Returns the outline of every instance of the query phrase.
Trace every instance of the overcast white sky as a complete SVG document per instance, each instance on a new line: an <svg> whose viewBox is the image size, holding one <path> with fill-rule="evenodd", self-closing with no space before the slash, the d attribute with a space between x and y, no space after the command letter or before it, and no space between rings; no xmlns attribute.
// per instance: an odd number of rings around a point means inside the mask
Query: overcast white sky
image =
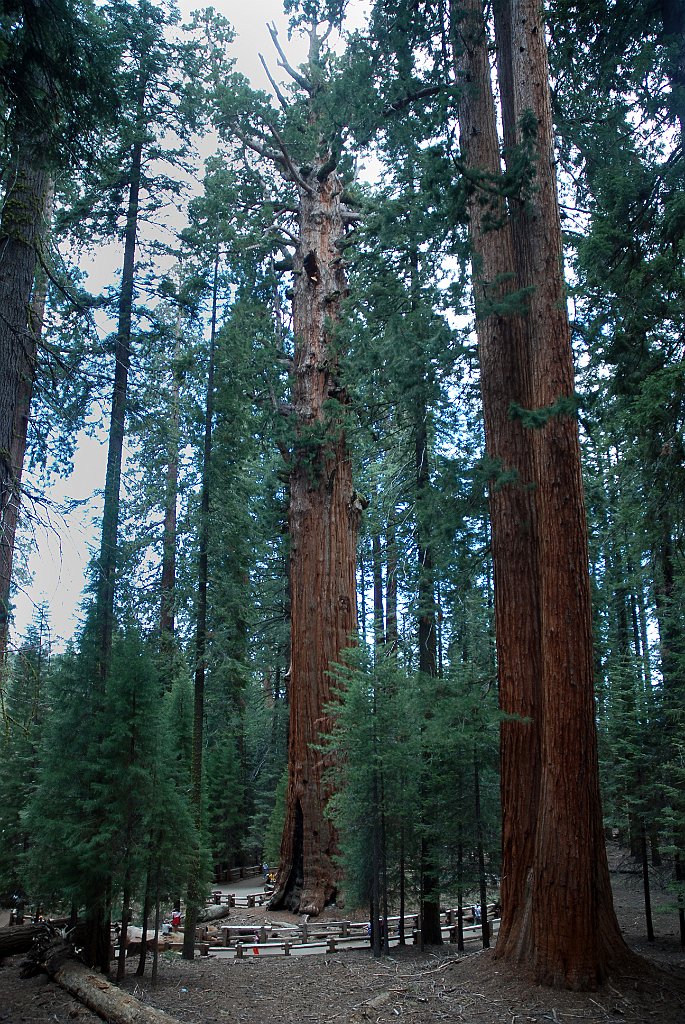
<svg viewBox="0 0 685 1024"><path fill-rule="evenodd" d="M84 582L84 571L94 547L98 547L101 504L99 493L104 485L106 444L100 439L83 436L80 440L73 473L66 480L54 480L50 498L57 505L76 498L84 503L66 520L55 511L42 513L45 526L33 526L29 566L33 582L15 595L15 640L22 635L32 618L35 606L45 600L49 605L53 639L59 647L75 633ZM291 61L296 64L305 58L304 43L295 39L288 43L288 19L283 13L280 0L213 0L211 6L229 19L235 28L237 37L233 48L238 70L249 77L257 88L271 90L259 59L259 53L263 54L277 79L281 77L276 66L276 57L266 24L274 22ZM349 27L359 27L369 6L368 0L350 0L348 5ZM188 0L178 0L182 15L186 20L192 11L211 4ZM94 279L90 287L99 288L102 282Z"/></svg>

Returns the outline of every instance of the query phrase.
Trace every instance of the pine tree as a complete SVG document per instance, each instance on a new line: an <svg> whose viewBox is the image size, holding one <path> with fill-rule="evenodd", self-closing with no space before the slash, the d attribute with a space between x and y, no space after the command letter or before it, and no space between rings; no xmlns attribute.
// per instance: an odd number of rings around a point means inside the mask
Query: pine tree
<svg viewBox="0 0 685 1024"><path fill-rule="evenodd" d="M21 817L36 782L39 768L38 753L46 710L46 690L50 656L50 634L47 610L44 606L38 606L33 622L12 660L5 668L9 677L3 694L2 719L2 754L0 776L0 888L4 892L25 892L25 857L30 845L30 835Z"/></svg>

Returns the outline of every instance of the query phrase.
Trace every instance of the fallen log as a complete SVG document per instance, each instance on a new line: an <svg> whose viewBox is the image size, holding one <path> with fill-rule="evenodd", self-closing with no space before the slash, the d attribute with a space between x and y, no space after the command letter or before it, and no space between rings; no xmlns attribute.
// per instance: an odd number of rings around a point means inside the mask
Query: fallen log
<svg viewBox="0 0 685 1024"><path fill-rule="evenodd" d="M179 1024L178 1019L147 1005L110 983L100 974L91 970L84 965L70 958L68 949L61 947L46 958L45 968L49 976L61 987L110 1024Z"/></svg>
<svg viewBox="0 0 685 1024"><path fill-rule="evenodd" d="M197 919L198 922L204 922L222 919L226 917L230 916L230 906L226 905L210 905L209 907L203 908L198 912Z"/></svg>
<svg viewBox="0 0 685 1024"><path fill-rule="evenodd" d="M35 939L46 932L45 924L37 924L17 925L0 929L0 958L27 953L31 948Z"/></svg>
<svg viewBox="0 0 685 1024"><path fill-rule="evenodd" d="M137 939L127 942L126 948L126 958L136 955L140 955L142 947L142 941ZM173 944L171 936L164 936L160 935L157 945L158 951L162 952L170 950ZM155 948L155 941L154 936L146 941L146 951L153 952Z"/></svg>

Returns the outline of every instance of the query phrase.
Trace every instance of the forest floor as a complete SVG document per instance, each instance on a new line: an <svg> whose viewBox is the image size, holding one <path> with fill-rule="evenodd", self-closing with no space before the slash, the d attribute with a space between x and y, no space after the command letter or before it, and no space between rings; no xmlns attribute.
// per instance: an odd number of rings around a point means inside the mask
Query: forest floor
<svg viewBox="0 0 685 1024"><path fill-rule="evenodd" d="M392 950L391 955L375 961L368 950L315 956L230 959L199 957L189 963L170 953L161 955L157 988L134 976L136 959L132 960L124 987L152 1006L162 1009L185 1024L299 1024L425 1024L441 1021L457 1024L562 1024L620 1022L627 1024L685 1024L685 951L679 944L677 915L659 910L667 895L655 877L653 897L656 942L648 943L645 938L641 879L632 862L612 854L612 877L616 909L627 943L648 961L649 969L629 977L615 977L603 988L590 994L553 990L534 985L521 971L507 968L474 945L459 957L453 946L432 947L422 955L413 947ZM100 1019L43 976L22 981L19 976L20 957L12 957L0 964L0 1023L5 1024L95 1024ZM235 909L231 911L230 922L260 925L264 920L297 921L293 915L257 909ZM342 911L327 910L322 918L343 918Z"/></svg>

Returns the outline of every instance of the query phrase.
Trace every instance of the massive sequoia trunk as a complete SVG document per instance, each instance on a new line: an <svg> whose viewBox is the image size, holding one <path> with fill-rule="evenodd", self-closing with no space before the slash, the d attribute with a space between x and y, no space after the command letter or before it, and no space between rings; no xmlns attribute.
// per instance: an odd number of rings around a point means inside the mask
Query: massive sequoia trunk
<svg viewBox="0 0 685 1024"><path fill-rule="evenodd" d="M537 809L540 737L538 719L540 663L540 636L535 537L536 513L530 438L521 421L509 417L512 404L529 409L533 403L528 351L516 276L511 228L498 187L501 164L482 0L452 4L452 28L459 78L463 83L459 106L460 146L470 181L468 207L473 266L473 279L487 453L492 462L489 498L495 590L495 619L500 707L507 715L501 726L501 773L503 869L501 886L502 922L497 950L505 949L510 941L508 925L525 907L528 874L532 863Z"/></svg>
<svg viewBox="0 0 685 1024"><path fill-rule="evenodd" d="M499 174L499 160L481 4L469 0L466 24L459 21L453 4L453 29L461 54L460 71L467 84L460 103L460 127L467 168L475 182L470 204L479 339L488 451L514 479L501 478L491 490L500 696L503 710L529 719L504 723L502 734L503 864L503 916L496 956L531 964L539 982L575 987L594 987L628 955L613 910L602 827L594 711L591 618L587 540L577 423L573 414L574 374L561 261L561 236L553 164L552 128L544 29L533 0L502 0L495 5L499 79L506 148L528 146L535 184L524 194L510 198L506 212L501 202L482 203L482 173ZM526 419L524 410L539 412L536 425Z"/></svg>
<svg viewBox="0 0 685 1024"><path fill-rule="evenodd" d="M534 401L528 408L547 411L542 425L530 430L536 489L536 524L541 653L541 689L536 716L540 723L540 789L534 853L526 901L510 924L509 944L513 935L540 982L586 988L600 983L627 952L614 913L602 826L594 700L589 560L578 429L573 411L574 369L562 267L562 244L554 167L553 132L545 35L538 5L532 0L509 0L496 5L496 27L505 142L523 144L524 120L534 117L535 186L528 195L512 200L511 217L518 280L529 296L525 323L530 345L530 366Z"/></svg>
<svg viewBox="0 0 685 1024"><path fill-rule="evenodd" d="M331 722L325 708L332 698L332 669L356 631L355 551L358 516L345 435L346 393L341 389L333 332L346 286L339 245L345 229L340 200L342 188L337 172L321 166L310 171L300 186L300 237L295 255L293 312L295 343L293 388L296 434L290 480L291 604L291 637L289 775L280 867L270 907L287 907L302 913L316 914L335 897L337 878L335 829L324 813L328 784L323 780L328 761L319 749L320 735L329 731Z"/></svg>

